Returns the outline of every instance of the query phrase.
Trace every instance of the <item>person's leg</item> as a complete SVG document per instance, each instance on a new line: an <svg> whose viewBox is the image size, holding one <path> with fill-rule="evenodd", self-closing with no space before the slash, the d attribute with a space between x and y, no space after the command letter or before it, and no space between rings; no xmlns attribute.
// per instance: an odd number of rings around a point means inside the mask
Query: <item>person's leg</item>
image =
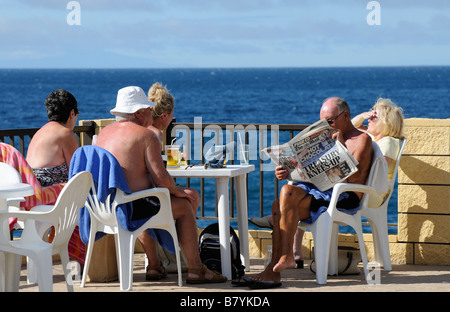
<svg viewBox="0 0 450 312"><path fill-rule="evenodd" d="M303 259L303 255L301 250L302 246L302 242L304 233L304 230L297 228L297 230L295 234L294 239L293 251L294 259L297 264L297 268L299 268L299 261L300 263Z"/></svg>
<svg viewBox="0 0 450 312"><path fill-rule="evenodd" d="M281 277L279 272L274 272L273 269L274 266L278 261L281 254L280 231L279 226L280 211L279 208L279 201L277 198L272 204L272 216L271 218L273 223L272 242L272 257L271 261L265 269L260 273L256 275L251 276L251 279L259 281L268 281L279 282L281 281Z"/></svg>
<svg viewBox="0 0 450 312"><path fill-rule="evenodd" d="M196 217L197 213L200 203L200 198L199 194L195 189L189 188L184 188L184 190L186 193L191 195L195 199L194 202L191 202L191 206Z"/></svg>
<svg viewBox="0 0 450 312"><path fill-rule="evenodd" d="M176 226L179 242L186 256L189 270L200 272L203 266L203 264L200 258L198 247L198 235L195 210L192 206L190 201L184 198L179 198L171 196L172 211L174 219L176 220ZM212 280L216 275L210 270L208 268L204 274L206 280ZM201 273L188 272L188 278L198 278Z"/></svg>
<svg viewBox="0 0 450 312"><path fill-rule="evenodd" d="M152 279L157 280L163 278L167 275L165 270L162 266L157 251L157 242L150 236L146 230L139 234L138 238L147 256L148 262L148 266L146 269L146 279Z"/></svg>
<svg viewBox="0 0 450 312"><path fill-rule="evenodd" d="M144 231L139 234L138 238L143 248L148 260L148 265L146 273L146 279L157 280L162 278L166 276L165 268L161 265L161 262L157 253L157 242L149 235L147 231ZM143 198L133 201L133 211L132 220L136 220L145 219L150 217L156 214L159 210L159 200L155 197L149 197L147 198Z"/></svg>
<svg viewBox="0 0 450 312"><path fill-rule="evenodd" d="M286 185L282 187L280 194L280 218L279 223L280 233L281 253L278 262L273 269L276 272L281 272L282 270L295 267L295 261L293 253L294 239L295 234L298 228L298 221L309 218L310 216L309 208L311 201L311 196L307 194L303 188L291 185Z"/></svg>

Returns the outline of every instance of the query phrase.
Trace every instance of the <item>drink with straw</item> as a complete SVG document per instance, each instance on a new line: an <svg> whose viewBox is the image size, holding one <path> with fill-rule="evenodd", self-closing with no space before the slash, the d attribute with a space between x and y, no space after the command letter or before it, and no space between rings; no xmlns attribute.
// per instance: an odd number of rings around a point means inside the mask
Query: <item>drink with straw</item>
<svg viewBox="0 0 450 312"><path fill-rule="evenodd" d="M249 144L243 144L242 137L241 139L240 133L238 133L238 137L240 145L239 146L239 154L240 164L243 165L243 164L248 165L249 163L249 148L250 148Z"/></svg>

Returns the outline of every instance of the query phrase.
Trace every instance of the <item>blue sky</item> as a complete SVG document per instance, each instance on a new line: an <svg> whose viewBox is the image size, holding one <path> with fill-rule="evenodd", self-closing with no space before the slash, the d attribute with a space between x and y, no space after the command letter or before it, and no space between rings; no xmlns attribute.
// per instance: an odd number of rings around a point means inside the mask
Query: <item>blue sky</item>
<svg viewBox="0 0 450 312"><path fill-rule="evenodd" d="M67 16L74 10L67 10L67 0L0 0L0 68L113 68L208 67L288 67L450 65L450 1L444 0L379 0L380 25L368 25L367 17L374 9L367 9L368 0L128 0L79 0L81 25L68 25Z"/></svg>

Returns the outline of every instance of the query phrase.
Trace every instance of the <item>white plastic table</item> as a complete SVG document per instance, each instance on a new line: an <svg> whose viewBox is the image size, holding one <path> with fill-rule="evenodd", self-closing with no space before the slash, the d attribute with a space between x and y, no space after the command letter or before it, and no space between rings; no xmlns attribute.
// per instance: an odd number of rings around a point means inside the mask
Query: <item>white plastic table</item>
<svg viewBox="0 0 450 312"><path fill-rule="evenodd" d="M240 246L240 252L244 260L244 265L248 271L250 266L249 257L248 222L247 194L246 192L246 174L255 170L254 165L229 165L225 168L214 169L210 168L206 169L202 166L198 165L190 168L181 167L178 169L167 169L171 176L175 178L216 178L218 209L218 216L220 243L222 270L222 274L231 280L231 261L230 238L230 233L229 229L230 225L229 208L229 179L235 177L236 200L238 223L238 227Z"/></svg>
<svg viewBox="0 0 450 312"><path fill-rule="evenodd" d="M8 209L8 205L7 203L8 199L16 199L35 194L32 186L28 184L22 183L16 183L14 184L4 185L0 185L0 211L4 211ZM5 291L10 291L9 289L5 289L5 286L9 284L8 280L15 277L10 276L12 272L5 272L5 262L6 260L4 254L0 251L0 292ZM9 224L7 219L4 224L0 224L1 228L0 230L3 231L3 238L8 241L9 237Z"/></svg>
<svg viewBox="0 0 450 312"><path fill-rule="evenodd" d="M34 194L34 190L32 186L28 184L22 183L13 183L15 184L0 185L0 211L9 209L7 203L8 199L18 199L22 198L26 196L30 196ZM9 227L5 229L3 225L2 225L4 233L6 233L6 237L9 237Z"/></svg>

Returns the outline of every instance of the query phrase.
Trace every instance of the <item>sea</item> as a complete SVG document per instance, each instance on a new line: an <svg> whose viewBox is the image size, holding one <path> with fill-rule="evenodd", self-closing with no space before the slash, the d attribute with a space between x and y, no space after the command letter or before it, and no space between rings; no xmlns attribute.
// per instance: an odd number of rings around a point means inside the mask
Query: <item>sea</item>
<svg viewBox="0 0 450 312"><path fill-rule="evenodd" d="M321 104L326 97L338 96L347 100L352 116L369 110L379 97L390 99L403 108L405 118L450 118L450 67L446 66L420 67L350 67L314 68L224 68L192 69L186 68L174 69L0 69L0 129L15 129L40 127L48 122L44 102L49 93L59 87L69 91L76 97L80 111L79 120L113 118L109 111L115 106L117 91L122 87L134 85L142 87L146 92L155 81L165 85L175 98L175 117L177 122L191 122L200 117L203 123L310 124L318 120ZM256 159L249 161L257 166L256 171L248 175L249 197L249 217L259 216L259 174L259 163ZM273 184L264 181L265 194L271 194L264 197L264 214L270 214L274 190ZM388 223L397 224L397 191L389 202ZM205 208L208 214L214 214L215 200L214 195L205 197ZM214 194L214 185L206 185L206 192ZM390 233L397 233L396 226L388 228ZM340 232L352 232L349 228L340 228ZM197 187L196 182L191 182L191 187ZM364 231L369 232L371 228L365 227ZM249 228L255 227L249 223Z"/></svg>

